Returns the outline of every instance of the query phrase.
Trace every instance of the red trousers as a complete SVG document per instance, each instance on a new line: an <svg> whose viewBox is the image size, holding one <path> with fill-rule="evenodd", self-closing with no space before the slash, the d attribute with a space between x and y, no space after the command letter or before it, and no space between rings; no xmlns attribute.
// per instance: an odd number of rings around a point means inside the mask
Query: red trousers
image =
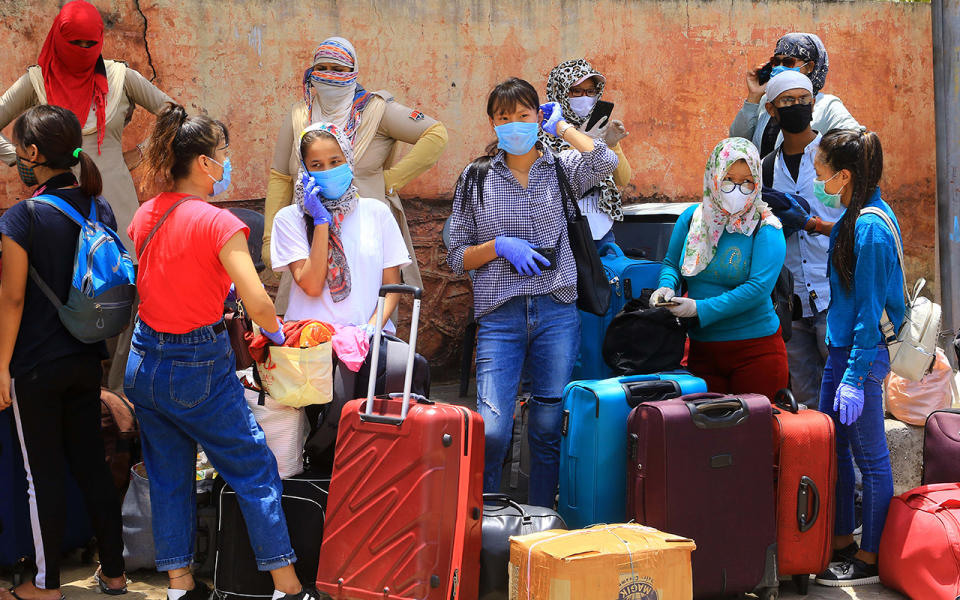
<svg viewBox="0 0 960 600"><path fill-rule="evenodd" d="M777 391L788 386L789 376L787 353L779 330L774 334L766 337L732 341L710 342L690 340L688 367L690 372L706 381L708 391L727 394L758 393L772 400Z"/></svg>

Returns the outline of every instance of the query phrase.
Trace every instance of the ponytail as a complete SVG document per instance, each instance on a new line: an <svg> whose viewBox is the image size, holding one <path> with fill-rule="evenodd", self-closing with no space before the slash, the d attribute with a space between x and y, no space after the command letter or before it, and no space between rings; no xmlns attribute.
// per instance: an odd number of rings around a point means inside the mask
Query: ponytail
<svg viewBox="0 0 960 600"><path fill-rule="evenodd" d="M819 159L835 172L846 169L851 173L852 194L850 202L843 216L836 225L838 232L832 254L832 266L837 272L841 282L848 291L852 288L856 261L854 249L855 243L855 225L860 212L873 195L882 176L883 162L882 146L876 133L851 130L832 130L821 138L819 149Z"/></svg>
<svg viewBox="0 0 960 600"><path fill-rule="evenodd" d="M39 154L45 158L45 166L52 169L70 169L80 164L80 189L86 195L93 197L102 194L102 177L95 163L82 149L82 131L80 123L72 111L59 106L46 104L33 107L18 118L13 127L13 137L16 144L22 148L33 145L37 146Z"/></svg>
<svg viewBox="0 0 960 600"><path fill-rule="evenodd" d="M220 143L229 143L229 135L226 127L221 122L204 115L189 116L183 106L173 103L169 103L158 115L145 155L147 166L147 173L144 182L155 181L166 184L189 176L191 166L196 157L203 155L212 157Z"/></svg>

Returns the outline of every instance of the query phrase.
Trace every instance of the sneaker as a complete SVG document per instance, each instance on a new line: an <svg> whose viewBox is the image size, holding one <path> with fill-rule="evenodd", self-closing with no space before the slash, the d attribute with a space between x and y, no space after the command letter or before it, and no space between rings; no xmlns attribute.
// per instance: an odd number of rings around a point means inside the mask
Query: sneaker
<svg viewBox="0 0 960 600"><path fill-rule="evenodd" d="M830 564L848 562L853 559L859 550L859 545L855 542L854 542L843 548L834 550L830 560Z"/></svg>
<svg viewBox="0 0 960 600"><path fill-rule="evenodd" d="M870 565L856 558L853 558L847 561L833 565L816 577L815 582L821 585L832 587L844 587L879 583L878 565Z"/></svg>
<svg viewBox="0 0 960 600"><path fill-rule="evenodd" d="M283 596L281 600L318 600L318 599L314 591L307 588L303 588L301 592L296 594L287 594Z"/></svg>
<svg viewBox="0 0 960 600"><path fill-rule="evenodd" d="M187 592L180 600L209 600L212 592L208 585L201 581L195 579L195 587Z"/></svg>

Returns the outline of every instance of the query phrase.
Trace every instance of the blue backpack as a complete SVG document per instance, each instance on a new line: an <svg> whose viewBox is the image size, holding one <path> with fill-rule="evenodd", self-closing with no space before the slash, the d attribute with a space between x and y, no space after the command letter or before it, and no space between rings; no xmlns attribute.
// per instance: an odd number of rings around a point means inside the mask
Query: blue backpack
<svg viewBox="0 0 960 600"><path fill-rule="evenodd" d="M85 343L94 343L117 335L128 325L136 292L134 267L131 258L116 233L97 219L96 200L92 198L90 216L86 219L66 201L53 195L42 195L26 200L31 222L31 238L36 201L51 205L80 226L75 257L72 283L66 304L61 303L57 296L31 264L29 268L31 278L57 309L61 322L74 337Z"/></svg>

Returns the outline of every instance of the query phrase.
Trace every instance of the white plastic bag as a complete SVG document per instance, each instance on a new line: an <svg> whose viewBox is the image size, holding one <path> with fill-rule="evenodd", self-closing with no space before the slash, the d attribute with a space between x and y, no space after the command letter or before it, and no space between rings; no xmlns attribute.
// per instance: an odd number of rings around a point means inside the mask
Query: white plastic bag
<svg viewBox="0 0 960 600"><path fill-rule="evenodd" d="M264 431L266 442L276 459L281 479L287 479L303 472L303 449L309 430L308 420L303 409L284 405L277 402L268 394L264 394L263 405L260 404L260 392L249 387L252 382L249 369L243 378L245 398L256 420Z"/></svg>

